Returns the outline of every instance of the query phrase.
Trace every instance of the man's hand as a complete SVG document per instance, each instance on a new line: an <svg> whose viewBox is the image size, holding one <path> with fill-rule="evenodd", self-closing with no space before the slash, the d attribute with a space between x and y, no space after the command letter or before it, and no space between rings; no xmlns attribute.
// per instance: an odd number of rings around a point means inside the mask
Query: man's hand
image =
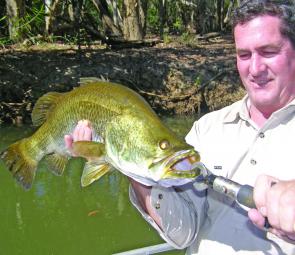
<svg viewBox="0 0 295 255"><path fill-rule="evenodd" d="M73 142L80 141L91 141L92 139L92 132L91 123L87 120L83 120L79 121L72 134L65 135L64 138L66 148L71 152ZM72 153L73 156L77 156L79 155L75 155Z"/></svg>
<svg viewBox="0 0 295 255"><path fill-rule="evenodd" d="M256 225L262 229L265 223L265 218L267 218L271 226L270 232L282 238L287 238L295 241L295 180L285 181L281 181L273 177L265 175L262 175L257 178L254 188L254 199L257 209L251 209L248 213L249 217L255 225Z"/></svg>
<svg viewBox="0 0 295 255"><path fill-rule="evenodd" d="M138 201L141 206L145 211L148 214L152 217L159 227L162 227L160 218L151 204L150 198L151 194L151 186L146 186L130 178L129 179L129 180L134 191L136 195Z"/></svg>

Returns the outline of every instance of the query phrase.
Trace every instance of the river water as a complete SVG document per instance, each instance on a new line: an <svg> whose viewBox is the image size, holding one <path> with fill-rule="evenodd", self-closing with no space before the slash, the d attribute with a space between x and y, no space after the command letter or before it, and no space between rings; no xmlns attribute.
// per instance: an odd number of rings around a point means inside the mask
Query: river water
<svg viewBox="0 0 295 255"><path fill-rule="evenodd" d="M83 162L79 158L70 161L67 168L62 176L55 176L48 171L45 163L40 162L33 186L29 191L24 191L14 180L0 159L0 254L11 255L92 255L106 255L158 244L163 242L156 232L144 221L128 200L128 179L117 171L113 171L88 187L81 189L80 180ZM0 151L16 140L29 136L33 132L33 128L29 126L16 127L0 125ZM188 132L195 118L191 117L183 117L181 118L162 118L181 138ZM184 251L170 251L160 254L173 254L177 255L184 254Z"/></svg>

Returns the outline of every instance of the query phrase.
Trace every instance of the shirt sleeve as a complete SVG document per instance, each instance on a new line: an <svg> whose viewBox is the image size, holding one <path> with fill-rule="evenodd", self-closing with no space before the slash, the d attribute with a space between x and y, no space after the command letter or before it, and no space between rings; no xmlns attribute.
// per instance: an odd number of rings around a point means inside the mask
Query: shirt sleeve
<svg viewBox="0 0 295 255"><path fill-rule="evenodd" d="M201 147L201 139L202 135L200 135L201 131L200 130L200 123L204 122L204 117L197 121L195 121L190 130L187 134L185 138L186 143L190 144L191 145L198 151L200 151Z"/></svg>
<svg viewBox="0 0 295 255"><path fill-rule="evenodd" d="M177 191L173 188L166 188L159 186L153 186L151 192L151 203L161 220L162 228L159 227L154 221L142 208L138 202L134 191L130 185L129 193L131 202L142 215L147 222L154 227L163 239L168 243L177 249L182 249L191 245L195 239L197 235L200 224L202 221L202 215L204 211L201 206L197 210L186 191Z"/></svg>

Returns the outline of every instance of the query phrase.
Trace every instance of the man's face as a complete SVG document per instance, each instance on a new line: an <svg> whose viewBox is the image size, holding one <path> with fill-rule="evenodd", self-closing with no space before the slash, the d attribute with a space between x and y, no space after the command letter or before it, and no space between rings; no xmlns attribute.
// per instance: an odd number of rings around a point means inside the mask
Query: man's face
<svg viewBox="0 0 295 255"><path fill-rule="evenodd" d="M265 113L271 113L283 107L295 98L295 50L289 40L281 35L280 30L280 26L281 22L279 18L271 16L260 16L242 25L238 24L234 29L235 42L237 53L237 67L242 81L249 95L251 102L256 108Z"/></svg>

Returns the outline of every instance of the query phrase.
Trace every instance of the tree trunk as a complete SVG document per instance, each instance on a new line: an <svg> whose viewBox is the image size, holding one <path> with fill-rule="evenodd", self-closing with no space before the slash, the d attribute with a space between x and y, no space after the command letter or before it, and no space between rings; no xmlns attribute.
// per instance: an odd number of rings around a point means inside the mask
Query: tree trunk
<svg viewBox="0 0 295 255"><path fill-rule="evenodd" d="M204 34L206 31L205 26L206 28L206 24L205 24L208 17L206 15L206 2L202 0L198 0L197 4L198 8L197 7L195 21L196 33L200 34Z"/></svg>
<svg viewBox="0 0 295 255"><path fill-rule="evenodd" d="M139 4L140 8L139 13L141 28L142 27L143 34L143 38L146 34L146 25L148 4L148 0L139 0L140 6Z"/></svg>
<svg viewBox="0 0 295 255"><path fill-rule="evenodd" d="M136 40L143 40L144 36L143 31L143 24L141 24L140 13L141 8L142 10L141 1L139 0L124 0L123 3L124 14L123 15L123 22L124 26L123 30L124 38L131 41Z"/></svg>
<svg viewBox="0 0 295 255"><path fill-rule="evenodd" d="M113 18L115 26L119 26L119 17L120 19L119 13L117 0L114 0L112 4L113 8Z"/></svg>
<svg viewBox="0 0 295 255"><path fill-rule="evenodd" d="M218 30L221 31L223 30L224 26L223 22L224 20L223 13L224 15L224 0L218 0L217 3L217 16Z"/></svg>
<svg viewBox="0 0 295 255"><path fill-rule="evenodd" d="M7 30L6 31L5 25L4 25L6 21L4 17L6 16L7 12L6 7L6 3L2 1L3 3L3 5L0 5L0 37L4 36L5 35Z"/></svg>
<svg viewBox="0 0 295 255"><path fill-rule="evenodd" d="M233 7L234 7L235 0L231 0L228 7L227 12L223 21L224 24L226 24L230 22L230 19ZM239 0L238 3L239 5Z"/></svg>
<svg viewBox="0 0 295 255"><path fill-rule="evenodd" d="M184 23L187 32L191 33L195 33L196 31L196 27L195 20L197 16L196 14L198 10L198 0L191 0L189 1L185 0L181 0L181 2L184 8L183 9L181 13L182 15L183 25Z"/></svg>
<svg viewBox="0 0 295 255"><path fill-rule="evenodd" d="M92 1L98 10L99 10L101 19L103 24L106 35L111 35L120 37L122 34L120 27L115 24L111 15L108 10L108 5L106 1L104 0L92 0Z"/></svg>
<svg viewBox="0 0 295 255"><path fill-rule="evenodd" d="M45 34L50 35L48 34L53 33L57 31L58 30L57 27L56 20L57 16L60 16L62 12L62 0L45 0Z"/></svg>
<svg viewBox="0 0 295 255"><path fill-rule="evenodd" d="M22 31L20 25L20 19L24 17L25 13L25 4L24 0L6 0L6 6L8 19L9 35L10 39L14 40L15 41L19 41L23 39L23 36Z"/></svg>
<svg viewBox="0 0 295 255"><path fill-rule="evenodd" d="M115 26L118 27L123 27L123 23L122 19L118 5L118 0L106 0L108 4L111 8L113 13L113 21Z"/></svg>
<svg viewBox="0 0 295 255"><path fill-rule="evenodd" d="M159 0L159 10L160 26L159 30L160 34L160 39L163 40L164 38L164 28L166 21L166 0Z"/></svg>

